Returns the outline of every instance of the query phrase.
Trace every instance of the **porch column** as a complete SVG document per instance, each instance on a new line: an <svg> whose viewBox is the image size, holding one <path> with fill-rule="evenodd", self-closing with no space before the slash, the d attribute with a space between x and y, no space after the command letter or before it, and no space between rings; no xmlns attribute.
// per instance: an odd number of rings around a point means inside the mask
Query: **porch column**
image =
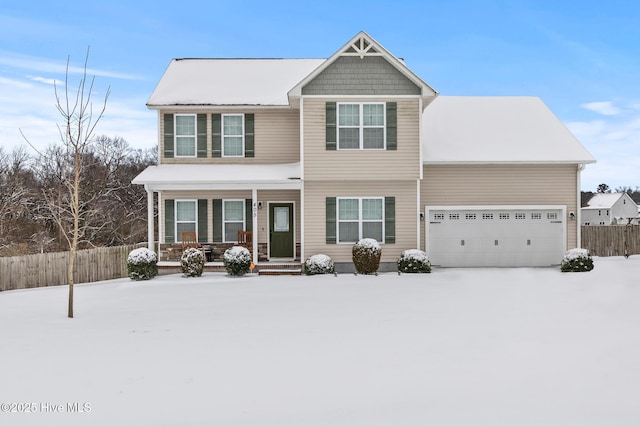
<svg viewBox="0 0 640 427"><path fill-rule="evenodd" d="M147 214L148 216L148 249L154 251L155 251L154 246L154 219L153 192L145 183L145 189L147 193L147 198L148 210Z"/></svg>
<svg viewBox="0 0 640 427"><path fill-rule="evenodd" d="M258 210L257 189L253 187L252 192L252 229L253 231L252 242L253 262L256 266L258 262Z"/></svg>

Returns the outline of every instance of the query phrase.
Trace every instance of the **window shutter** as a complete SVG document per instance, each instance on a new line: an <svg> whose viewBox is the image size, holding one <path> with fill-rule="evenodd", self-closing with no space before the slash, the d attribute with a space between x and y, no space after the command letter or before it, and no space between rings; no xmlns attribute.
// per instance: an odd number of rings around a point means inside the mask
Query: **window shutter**
<svg viewBox="0 0 640 427"><path fill-rule="evenodd" d="M326 102L326 150L337 150L337 121L336 106L336 102Z"/></svg>
<svg viewBox="0 0 640 427"><path fill-rule="evenodd" d="M326 244L337 244L336 221L336 197L326 197Z"/></svg>
<svg viewBox="0 0 640 427"><path fill-rule="evenodd" d="M386 144L386 150L397 150L397 102L386 102L386 135L387 139Z"/></svg>
<svg viewBox="0 0 640 427"><path fill-rule="evenodd" d="M221 123L222 121L221 114L212 114L212 153L213 157L222 157L222 140Z"/></svg>
<svg viewBox="0 0 640 427"><path fill-rule="evenodd" d="M245 136L245 157L255 157L255 148L254 125L254 114L245 114L244 118L244 122L245 130L244 128Z"/></svg>
<svg viewBox="0 0 640 427"><path fill-rule="evenodd" d="M164 114L164 158L174 158L174 118L173 114Z"/></svg>
<svg viewBox="0 0 640 427"><path fill-rule="evenodd" d="M222 242L222 229L223 225L222 218L222 199L213 199L213 242Z"/></svg>
<svg viewBox="0 0 640 427"><path fill-rule="evenodd" d="M165 219L164 236L164 243L169 244L175 242L175 223L174 200L170 199L166 199L164 202L164 215Z"/></svg>
<svg viewBox="0 0 640 427"><path fill-rule="evenodd" d="M198 242L205 243L208 241L208 231L207 208L207 199L198 199Z"/></svg>
<svg viewBox="0 0 640 427"><path fill-rule="evenodd" d="M197 114L197 158L207 158L207 114Z"/></svg>
<svg viewBox="0 0 640 427"><path fill-rule="evenodd" d="M395 197L385 197L385 243L395 243L395 205Z"/></svg>
<svg viewBox="0 0 640 427"><path fill-rule="evenodd" d="M253 219L253 203L252 199L246 199L245 202L245 231L252 231Z"/></svg>

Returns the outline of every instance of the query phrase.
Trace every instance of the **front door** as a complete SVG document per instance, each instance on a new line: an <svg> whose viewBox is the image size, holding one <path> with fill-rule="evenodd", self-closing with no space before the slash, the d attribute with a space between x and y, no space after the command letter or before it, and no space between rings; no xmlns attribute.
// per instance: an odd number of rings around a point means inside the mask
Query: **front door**
<svg viewBox="0 0 640 427"><path fill-rule="evenodd" d="M269 225L270 258L294 258L294 214L293 203L269 203L269 209L270 227Z"/></svg>

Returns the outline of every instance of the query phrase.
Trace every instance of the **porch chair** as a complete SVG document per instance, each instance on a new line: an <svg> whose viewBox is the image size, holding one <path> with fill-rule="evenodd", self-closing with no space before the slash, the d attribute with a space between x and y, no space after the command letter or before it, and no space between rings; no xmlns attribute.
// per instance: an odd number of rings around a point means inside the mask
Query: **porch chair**
<svg viewBox="0 0 640 427"><path fill-rule="evenodd" d="M251 253L253 249L252 236L252 231L240 231L242 230L238 231L238 245L247 248Z"/></svg>
<svg viewBox="0 0 640 427"><path fill-rule="evenodd" d="M181 234L182 248L183 252L189 248L194 248L199 249L202 253L206 260L205 248L197 240L197 236L196 232L182 232Z"/></svg>

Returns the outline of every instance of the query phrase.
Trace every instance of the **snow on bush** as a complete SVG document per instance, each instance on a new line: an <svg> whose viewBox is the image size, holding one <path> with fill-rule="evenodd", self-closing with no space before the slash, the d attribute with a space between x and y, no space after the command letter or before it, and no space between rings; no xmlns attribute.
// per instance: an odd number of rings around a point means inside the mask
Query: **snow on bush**
<svg viewBox="0 0 640 427"><path fill-rule="evenodd" d="M364 274L369 274L376 273L380 265L381 251L380 244L374 239L367 238L359 240L353 247L352 254L353 262L357 273Z"/></svg>
<svg viewBox="0 0 640 427"><path fill-rule="evenodd" d="M591 271L594 267L592 258L589 254L587 249L578 248L574 248L566 252L563 258L561 265L561 272L584 272Z"/></svg>
<svg viewBox="0 0 640 427"><path fill-rule="evenodd" d="M155 252L146 248L139 248L131 251L128 256L127 263L128 277L134 280L150 280L158 274L157 263L157 256Z"/></svg>
<svg viewBox="0 0 640 427"><path fill-rule="evenodd" d="M334 262L332 260L329 256L322 254L311 255L305 262L304 265L304 272L306 275L327 274L334 274L335 272Z"/></svg>
<svg viewBox="0 0 640 427"><path fill-rule="evenodd" d="M400 257L397 261L398 273L431 273L431 266L427 254L423 251L416 249L410 249L402 252Z"/></svg>
<svg viewBox="0 0 640 427"><path fill-rule="evenodd" d="M183 253L181 259L181 268L183 273L188 277L200 277L202 274L204 268L205 258L203 253L200 249L194 248L187 248Z"/></svg>
<svg viewBox="0 0 640 427"><path fill-rule="evenodd" d="M247 248L239 246L233 246L225 251L223 255L223 262L227 272L231 276L242 276L250 271L252 261L250 252Z"/></svg>

